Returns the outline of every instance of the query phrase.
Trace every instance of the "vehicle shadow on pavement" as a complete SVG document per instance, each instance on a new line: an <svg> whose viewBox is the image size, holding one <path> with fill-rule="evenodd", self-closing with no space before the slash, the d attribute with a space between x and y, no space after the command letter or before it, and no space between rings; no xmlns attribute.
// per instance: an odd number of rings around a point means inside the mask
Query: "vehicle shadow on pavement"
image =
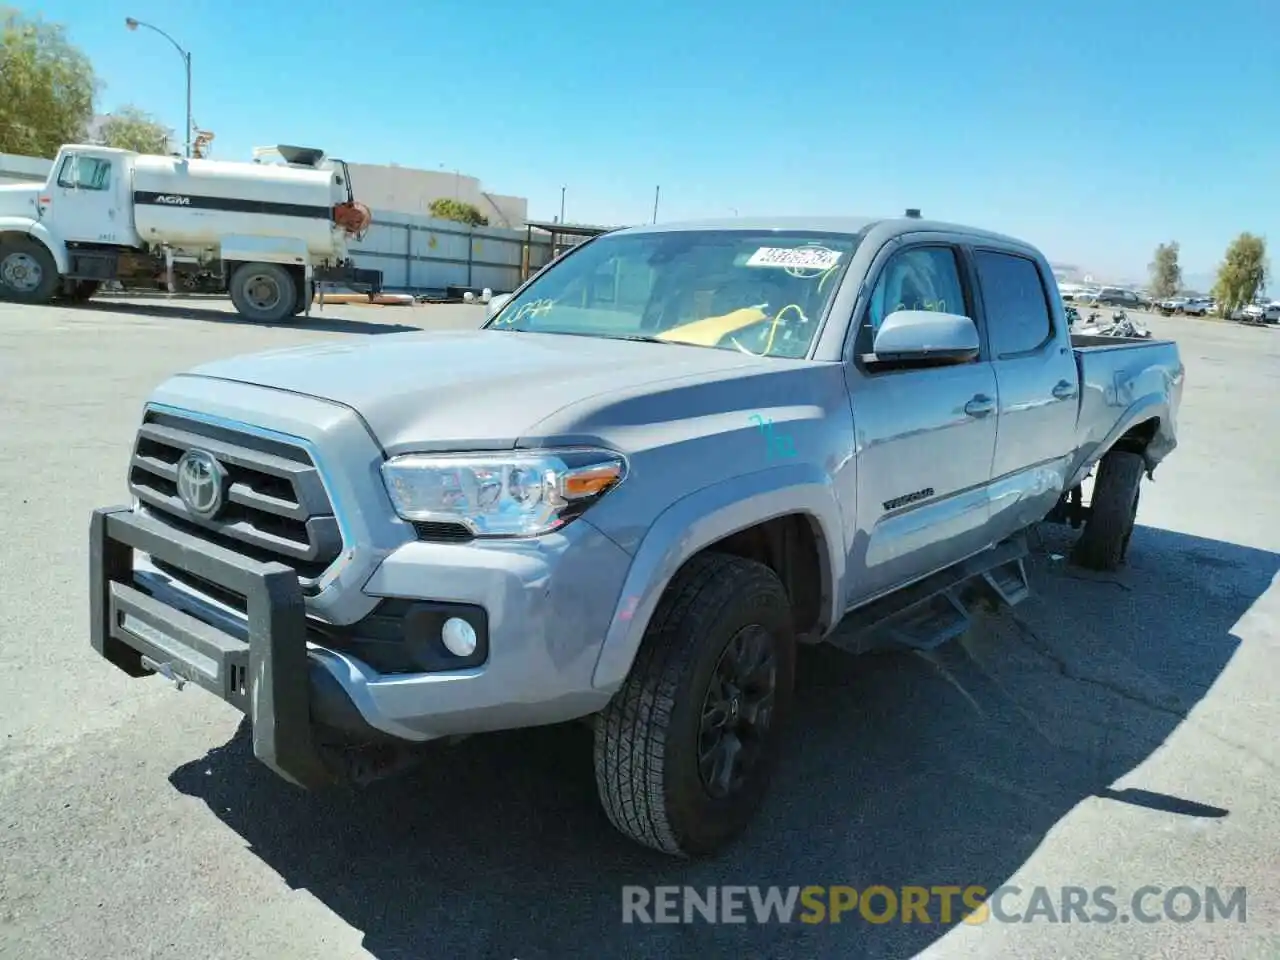
<svg viewBox="0 0 1280 960"><path fill-rule="evenodd" d="M115 313L126 312L130 314L172 320L190 320L240 326L293 329L303 331L360 334L383 334L407 332L421 332L421 327L399 323L368 321L322 314L314 307L310 316L299 315L276 323L262 323L249 320L232 311L165 303L131 302L125 304L103 300L84 303L76 307L77 312L97 311Z"/></svg>
<svg viewBox="0 0 1280 960"><path fill-rule="evenodd" d="M183 793L199 798L294 888L305 888L364 936L363 947L381 960L433 957L718 957L739 953L776 958L912 956L949 930L935 910L927 922L871 924L853 911L838 924L756 924L748 904L746 924L625 925L621 911L623 885L770 885L999 886L1020 868L1057 822L1079 804L1139 803L1173 816L1231 816L1197 801L1111 787L1161 745L1211 687L1240 643L1231 633L1280 568L1275 554L1139 526L1126 568L1116 575L1092 576L1065 563L1071 534L1047 529L1029 564L1035 593L1014 611L985 617L967 636L933 654L888 654L856 660L832 648L809 649L801 659L797 714L783 767L760 818L740 844L714 862L679 862L636 848L613 831L596 802L588 729L578 725L491 735L443 748L424 769L356 791L306 795L276 778L252 758L246 723L230 743L175 771L170 780ZM1045 884L1078 882L1078 878L1044 877Z"/></svg>

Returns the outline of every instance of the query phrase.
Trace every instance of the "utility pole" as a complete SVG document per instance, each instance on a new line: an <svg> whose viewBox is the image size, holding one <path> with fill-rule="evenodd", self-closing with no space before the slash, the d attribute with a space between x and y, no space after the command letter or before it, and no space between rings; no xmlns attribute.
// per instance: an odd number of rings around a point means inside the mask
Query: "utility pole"
<svg viewBox="0 0 1280 960"><path fill-rule="evenodd" d="M151 30L170 42L173 47L178 51L184 63L186 87L186 115L185 154L187 158L192 158L192 136L193 130L191 84L191 54L167 33L151 24L143 22L131 17L127 17L125 22L128 29L135 32L140 26Z"/></svg>
<svg viewBox="0 0 1280 960"><path fill-rule="evenodd" d="M559 221L562 225L565 221L565 202L566 186L561 185L560 212Z"/></svg>
<svg viewBox="0 0 1280 960"><path fill-rule="evenodd" d="M655 187L655 195L653 211L653 218L652 222L656 224L660 194L660 185Z"/></svg>

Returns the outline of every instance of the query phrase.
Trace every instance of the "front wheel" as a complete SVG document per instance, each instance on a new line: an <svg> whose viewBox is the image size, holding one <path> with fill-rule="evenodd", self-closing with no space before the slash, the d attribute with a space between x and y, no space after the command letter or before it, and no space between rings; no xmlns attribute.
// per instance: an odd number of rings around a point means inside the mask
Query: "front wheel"
<svg viewBox="0 0 1280 960"><path fill-rule="evenodd" d="M619 831L639 843L677 857L707 856L723 849L745 829L763 800L777 760L779 733L789 713L795 670L795 644L789 597L774 571L758 562L710 552L691 559L672 582L654 614L627 680L595 722L594 762L599 796L609 819Z"/></svg>
<svg viewBox="0 0 1280 960"><path fill-rule="evenodd" d="M230 295L237 312L251 321L263 323L275 323L292 316L298 299L298 291L293 278L285 268L273 263L249 263L239 266L232 275L230 285Z"/></svg>
<svg viewBox="0 0 1280 960"><path fill-rule="evenodd" d="M57 291L59 280L57 266L52 255L44 245L24 235L5 241L0 241L0 298L13 300L21 303L40 304L50 301Z"/></svg>

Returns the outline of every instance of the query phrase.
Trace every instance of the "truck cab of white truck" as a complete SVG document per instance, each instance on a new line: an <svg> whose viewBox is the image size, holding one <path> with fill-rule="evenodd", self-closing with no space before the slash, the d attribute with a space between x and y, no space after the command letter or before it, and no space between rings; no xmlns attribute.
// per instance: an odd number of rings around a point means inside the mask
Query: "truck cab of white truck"
<svg viewBox="0 0 1280 960"><path fill-rule="evenodd" d="M281 145L285 166L148 155L94 145L66 145L60 149L45 185L0 187L0 297L31 303L47 302L58 294L73 300L88 299L104 281L115 280L131 285L195 288L196 279L213 280L212 289L228 291L238 311L249 319L273 323L308 309L316 283L332 283L375 292L381 288L381 271L355 269L348 254L348 240L362 235L372 221L368 209L354 200L345 163L327 159L321 150Z"/></svg>

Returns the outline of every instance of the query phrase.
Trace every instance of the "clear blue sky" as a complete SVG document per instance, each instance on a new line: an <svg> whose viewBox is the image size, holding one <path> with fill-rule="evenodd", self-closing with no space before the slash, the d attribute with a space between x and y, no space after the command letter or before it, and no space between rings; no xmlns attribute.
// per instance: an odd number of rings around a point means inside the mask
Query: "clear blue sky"
<svg viewBox="0 0 1280 960"><path fill-rule="evenodd" d="M1054 259L1141 278L1157 241L1180 240L1187 273L1211 272L1231 237L1246 228L1280 242L1280 0L1080 0L1059 4L996 0L888 2L615 2L432 0L416 3L257 0L253 3L49 0L38 5L46 19L66 23L105 81L100 110L131 102L181 129L184 97L179 57L159 36L124 29L125 15L155 23L194 53L194 118L216 134L215 157L247 160L251 146L285 142L314 145L352 161L462 170L495 192L527 196L533 218L558 215L561 185L567 185L567 220L608 223L644 222L651 217L655 184L662 187L659 219L775 213L894 214L911 205L930 215L1011 232L1036 242Z"/></svg>

